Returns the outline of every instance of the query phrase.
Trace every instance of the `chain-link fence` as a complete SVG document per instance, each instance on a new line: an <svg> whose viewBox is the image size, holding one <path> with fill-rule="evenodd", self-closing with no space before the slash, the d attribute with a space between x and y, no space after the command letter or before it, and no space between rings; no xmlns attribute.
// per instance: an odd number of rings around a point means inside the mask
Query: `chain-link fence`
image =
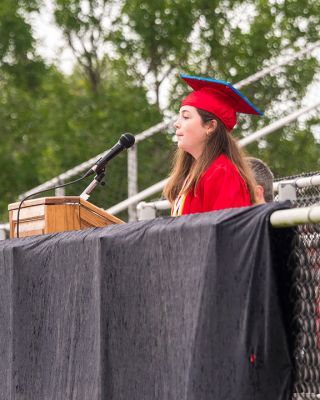
<svg viewBox="0 0 320 400"><path fill-rule="evenodd" d="M320 399L320 224L297 225L290 265L292 269L291 295L290 297L293 304L293 316L292 320L293 346L294 376L293 399L299 400L316 399ZM297 199L295 202L295 207L307 207L316 204L320 204L320 185L315 186L310 186L296 189ZM293 177L288 177L289 180L320 174L319 172L314 172Z"/></svg>

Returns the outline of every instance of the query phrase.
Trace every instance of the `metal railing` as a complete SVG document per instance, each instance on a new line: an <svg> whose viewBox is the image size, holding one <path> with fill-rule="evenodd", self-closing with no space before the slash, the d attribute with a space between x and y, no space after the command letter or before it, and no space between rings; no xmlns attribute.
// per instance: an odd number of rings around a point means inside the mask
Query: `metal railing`
<svg viewBox="0 0 320 400"><path fill-rule="evenodd" d="M291 200L296 201L297 197L296 193L297 189L320 186L320 174L316 174L308 177L299 177L291 179L287 178L273 183L273 189L274 193L278 193L277 201ZM158 211L170 210L171 206L168 200L158 200L149 202L140 201L137 206L137 210L138 220L143 220L156 218ZM296 213L298 222L305 214L310 216L314 223L318 223L319 221L313 220L315 213L314 209L309 213L309 211L301 212L302 211L297 212L292 209L288 214L288 224L294 223L295 220L291 217ZM311 222L305 219L304 219L305 223ZM274 222L279 219L273 219Z"/></svg>

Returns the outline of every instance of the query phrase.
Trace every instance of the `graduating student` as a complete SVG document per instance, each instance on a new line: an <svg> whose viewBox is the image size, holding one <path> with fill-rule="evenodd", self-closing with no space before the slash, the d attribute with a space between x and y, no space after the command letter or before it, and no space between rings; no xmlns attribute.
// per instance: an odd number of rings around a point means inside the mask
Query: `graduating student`
<svg viewBox="0 0 320 400"><path fill-rule="evenodd" d="M253 204L255 199L254 194L255 181L251 170L244 156L231 132L237 121L237 113L243 113L260 115L264 114L256 107L242 94L227 82L213 79L185 75L181 75L182 79L194 90L182 102L178 118L174 124L178 145L171 174L164 190L164 196L171 202L173 216L246 206Z"/></svg>

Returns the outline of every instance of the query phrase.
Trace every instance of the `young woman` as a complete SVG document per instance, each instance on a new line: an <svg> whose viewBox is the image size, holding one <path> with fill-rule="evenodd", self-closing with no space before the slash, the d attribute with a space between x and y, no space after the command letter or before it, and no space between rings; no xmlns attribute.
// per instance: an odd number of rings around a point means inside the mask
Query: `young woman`
<svg viewBox="0 0 320 400"><path fill-rule="evenodd" d="M164 190L164 195L172 203L172 216L217 210L221 209L248 206L254 202L254 190L255 182L251 169L231 132L236 123L236 113L241 112L251 114L261 115L263 113L229 83L212 79L181 75L188 85L195 89L183 101L180 109L179 116L174 125L178 142L178 146L175 156L173 168L167 184Z"/></svg>

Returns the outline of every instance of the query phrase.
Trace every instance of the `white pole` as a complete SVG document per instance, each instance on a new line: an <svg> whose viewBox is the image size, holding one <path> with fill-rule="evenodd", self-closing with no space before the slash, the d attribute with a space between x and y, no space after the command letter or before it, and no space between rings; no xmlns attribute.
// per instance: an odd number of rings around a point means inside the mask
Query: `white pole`
<svg viewBox="0 0 320 400"><path fill-rule="evenodd" d="M5 240L9 235L10 230L10 226L8 222L7 224L0 224L0 240Z"/></svg>
<svg viewBox="0 0 320 400"><path fill-rule="evenodd" d="M320 100L314 104L304 108L300 109L285 117L271 124L244 138L239 141L240 146L245 146L267 135L272 132L277 130L282 127L295 120L300 116L310 111L319 107L320 105Z"/></svg>
<svg viewBox="0 0 320 400"><path fill-rule="evenodd" d="M271 66L267 67L262 70L239 82L234 85L237 89L239 89L256 81L285 65L287 65L293 61L311 52L316 48L320 46L320 41L318 41L296 53L287 56L283 56L281 61L279 57Z"/></svg>
<svg viewBox="0 0 320 400"><path fill-rule="evenodd" d="M168 179L168 178L165 179L140 192L130 198L127 199L117 204L106 210L107 212L112 214L116 214L124 210L130 206L132 204L138 203L139 201L143 200L148 197L161 191L164 187Z"/></svg>
<svg viewBox="0 0 320 400"><path fill-rule="evenodd" d="M270 221L271 225L278 228L289 227L295 226L301 224L316 224L320 223L320 206L315 206L300 208L295 208L286 210L282 210L276 211L271 214Z"/></svg>
<svg viewBox="0 0 320 400"><path fill-rule="evenodd" d="M128 149L127 167L128 185L128 198L135 196L138 192L138 188L137 157L137 144ZM137 215L136 204L134 203L128 207L128 220L133 221L137 220Z"/></svg>
<svg viewBox="0 0 320 400"><path fill-rule="evenodd" d="M65 195L65 187L63 187L55 189L55 196L60 197L64 197ZM62 181L58 184L64 184L64 182Z"/></svg>
<svg viewBox="0 0 320 400"><path fill-rule="evenodd" d="M275 182L273 184L273 189L276 193L278 191L279 185L285 183L289 183L294 184L295 187L300 188L320 185L320 175L312 175L314 176L295 178L297 179L291 179Z"/></svg>

